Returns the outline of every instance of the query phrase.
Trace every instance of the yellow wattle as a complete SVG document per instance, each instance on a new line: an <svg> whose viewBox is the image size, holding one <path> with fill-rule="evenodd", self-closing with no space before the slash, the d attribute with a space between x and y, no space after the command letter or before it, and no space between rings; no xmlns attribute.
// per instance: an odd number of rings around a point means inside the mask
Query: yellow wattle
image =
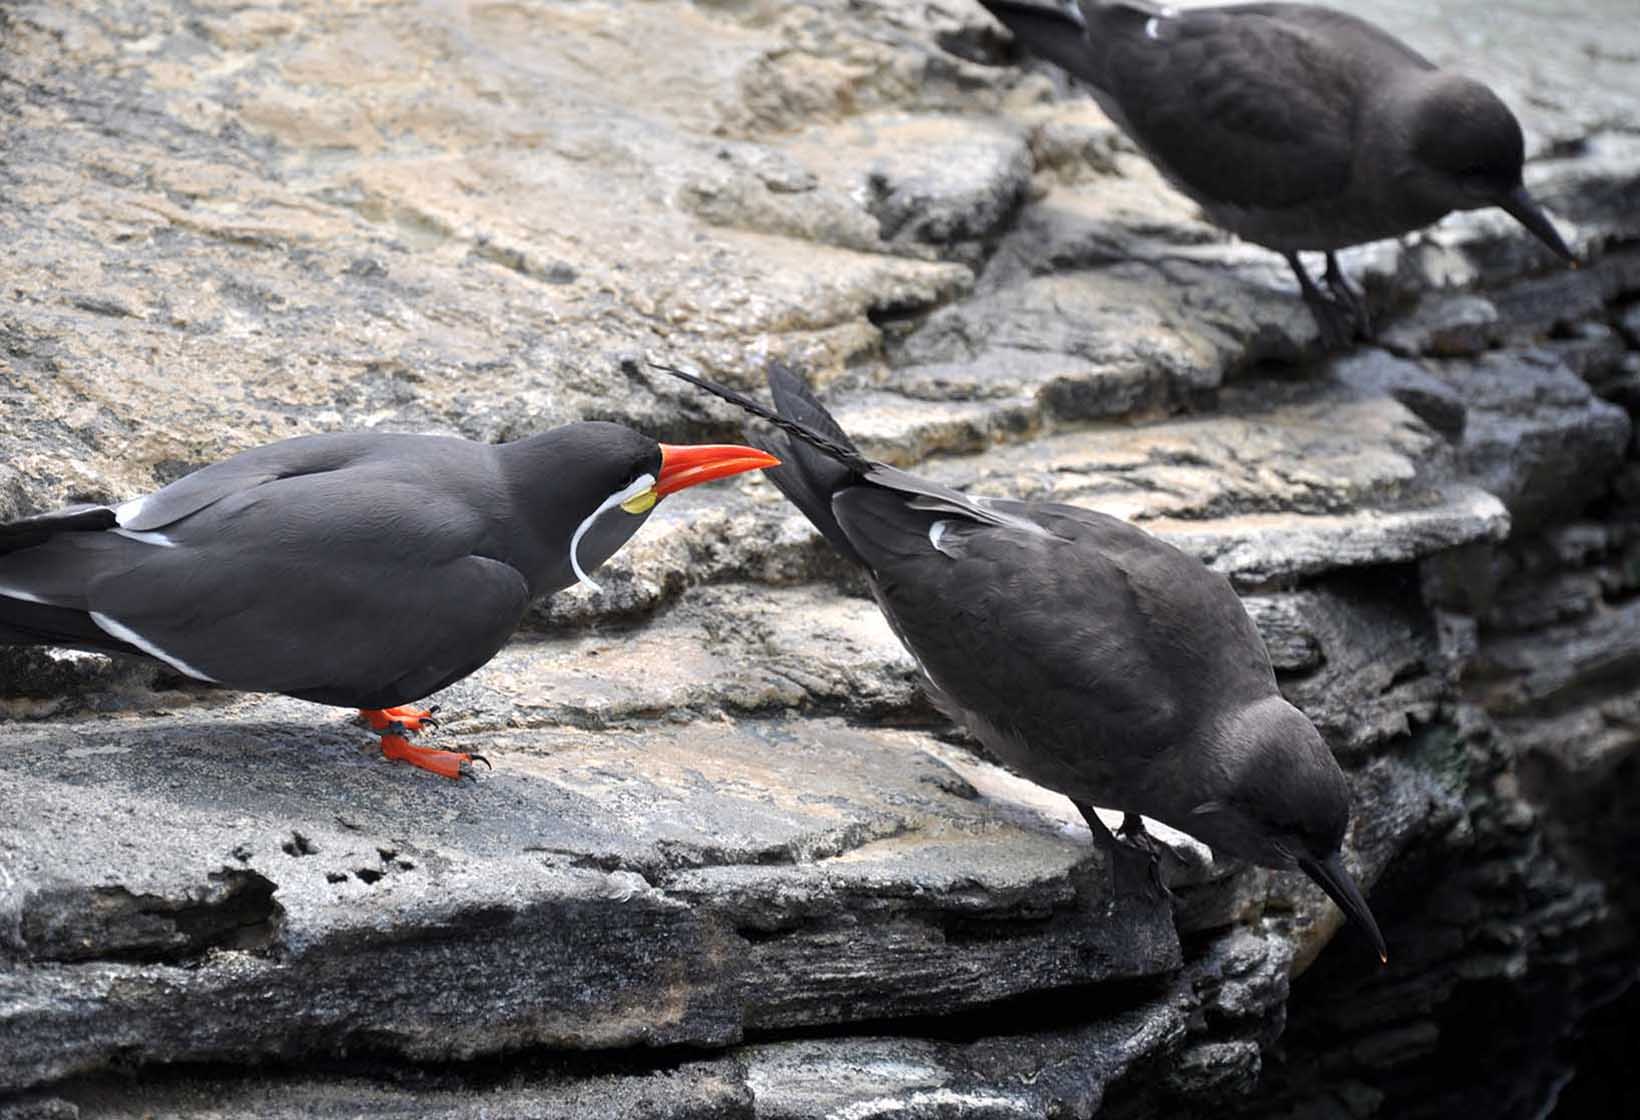
<svg viewBox="0 0 1640 1120"><path fill-rule="evenodd" d="M640 493L620 503L620 508L630 514L638 515L648 512L657 503L659 495L651 488Z"/></svg>

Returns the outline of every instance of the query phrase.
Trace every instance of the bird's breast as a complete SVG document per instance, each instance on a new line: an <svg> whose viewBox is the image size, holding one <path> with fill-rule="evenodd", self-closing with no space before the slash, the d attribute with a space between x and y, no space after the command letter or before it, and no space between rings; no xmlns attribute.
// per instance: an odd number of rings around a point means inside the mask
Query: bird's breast
<svg viewBox="0 0 1640 1120"><path fill-rule="evenodd" d="M1361 244L1396 237L1428 224L1427 220L1413 224L1381 214L1372 204L1343 195L1280 208L1245 206L1218 202L1186 189L1212 223L1248 241L1279 252L1334 251Z"/></svg>

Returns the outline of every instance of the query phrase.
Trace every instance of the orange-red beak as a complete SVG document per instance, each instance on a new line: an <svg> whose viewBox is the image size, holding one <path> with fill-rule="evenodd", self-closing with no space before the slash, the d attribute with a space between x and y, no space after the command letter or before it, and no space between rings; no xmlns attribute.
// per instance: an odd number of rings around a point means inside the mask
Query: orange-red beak
<svg viewBox="0 0 1640 1120"><path fill-rule="evenodd" d="M653 489L658 497L692 486L756 469L780 466L780 459L755 448L736 445L673 445L662 443L660 447L662 458L661 470Z"/></svg>

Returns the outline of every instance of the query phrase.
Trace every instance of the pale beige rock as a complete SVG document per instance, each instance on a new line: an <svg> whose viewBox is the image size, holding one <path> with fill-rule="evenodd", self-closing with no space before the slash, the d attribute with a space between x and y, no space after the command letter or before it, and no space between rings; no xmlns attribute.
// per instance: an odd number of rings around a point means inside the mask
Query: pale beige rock
<svg viewBox="0 0 1640 1120"><path fill-rule="evenodd" d="M0 1092L41 1085L19 1108L92 1115L608 1115L1093 1115L1109 1092L1122 1115L1258 1115L1337 1106L1411 1117L1463 1097L1417 1079L1422 1056L1488 983L1526 979L1554 997L1533 1038L1585 1028L1619 928L1632 928L1634 698L1636 257L1640 57L1627 0L1535 9L1375 0L1359 11L1495 85L1528 129L1528 179L1589 263L1567 273L1497 211L1455 216L1427 233L1346 253L1404 359L1371 349L1317 365L1314 329L1281 259L1208 226L1088 101L1044 68L1021 68L980 5L871 0L579 0L575 3L63 0L9 4L0 15L6 274L0 305L0 514L140 493L234 450L301 432L382 427L507 438L587 415L624 420L667 439L723 438L743 419L643 366L645 358L690 363L746 387L769 355L800 362L868 452L979 492L1066 500L1130 517L1196 553L1248 591L1283 685L1347 763L1357 803L1350 855L1387 924L1389 973L1299 876L1212 865L1180 837L1175 911L1116 899L1074 809L952 742L859 582L762 480L671 498L598 579L540 606L501 657L445 694L441 740L485 750L497 770L458 788L380 761L369 736L324 708L194 689L149 665L6 650L0 665ZM1511 1062L1508 1089L1536 1106L1567 1083L1557 1055L1599 1048L1543 1046L1545 1066ZM394 1082L243 1065L360 1059ZM211 1080L140 1063L230 1062ZM1500 1041L1519 1025L1491 1003L1483 1016ZM1262 1071L1283 1097L1236 1097ZM791 1027L826 1037L739 1039Z"/></svg>

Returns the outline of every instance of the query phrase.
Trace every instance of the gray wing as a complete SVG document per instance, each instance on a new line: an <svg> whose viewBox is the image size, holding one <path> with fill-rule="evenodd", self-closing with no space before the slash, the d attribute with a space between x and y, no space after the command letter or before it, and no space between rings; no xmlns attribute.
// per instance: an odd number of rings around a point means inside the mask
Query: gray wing
<svg viewBox="0 0 1640 1120"><path fill-rule="evenodd" d="M1082 19L1064 10L1011 0L980 0L1033 53L1057 64L1092 89L1102 106L1177 186L1200 199L1239 206L1284 207L1340 194L1347 185L1354 148L1356 67L1329 45L1329 25L1291 15L1303 5L1241 5L1174 12L1146 3L1082 3Z"/></svg>
<svg viewBox="0 0 1640 1120"><path fill-rule="evenodd" d="M1318 36L1267 11L1233 8L1192 10L1156 20L1125 12L1105 20L1095 32L1108 34L1104 93L1121 108L1124 127L1165 173L1187 191L1222 203L1253 207L1287 207L1344 193L1349 179L1355 146L1357 95L1350 66Z"/></svg>
<svg viewBox="0 0 1640 1120"><path fill-rule="evenodd" d="M515 629L529 600L526 580L510 566L480 554L491 534L482 514L460 499L419 485L344 470L279 478L229 496L168 529L173 546L151 548L136 565L91 581L87 608L120 624L175 659L224 684L364 707L389 706L424 695L475 669L493 656Z"/></svg>
<svg viewBox="0 0 1640 1120"><path fill-rule="evenodd" d="M1263 16L1319 36L1349 40L1352 50L1374 67L1412 67L1425 70L1436 69L1435 64L1405 43L1369 21L1337 8L1305 3L1274 2L1227 6L1223 11Z"/></svg>
<svg viewBox="0 0 1640 1120"><path fill-rule="evenodd" d="M391 436L369 433L333 433L293 438L246 450L227 459L199 469L149 495L123 504L116 509L121 528L137 531L156 530L192 515L233 494L241 493L271 481L343 470L368 458L382 447L384 440L436 439L440 437Z"/></svg>
<svg viewBox="0 0 1640 1120"><path fill-rule="evenodd" d="M895 629L943 695L944 706L960 710L990 748L1023 775L1075 797L1134 805L1132 759L1153 760L1181 741L1209 712L1209 698L1225 695L1221 681L1258 696L1276 689L1259 637L1227 584L1196 561L1124 522L1088 511L1011 502L990 503L998 513L1037 524L1035 533L934 513L917 516L898 495L858 486L839 495L834 507L848 538L874 568L874 591Z"/></svg>

